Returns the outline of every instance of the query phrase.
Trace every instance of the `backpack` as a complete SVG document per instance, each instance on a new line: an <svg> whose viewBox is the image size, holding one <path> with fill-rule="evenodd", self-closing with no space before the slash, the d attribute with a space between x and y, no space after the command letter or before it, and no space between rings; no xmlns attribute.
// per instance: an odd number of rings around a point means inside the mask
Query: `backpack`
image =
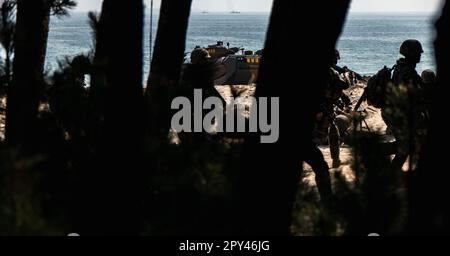
<svg viewBox="0 0 450 256"><path fill-rule="evenodd" d="M392 71L395 69L395 65L393 68L389 68L386 66L380 70L373 76L369 79L365 91L368 104L377 108L384 108L386 105L386 100L387 88L389 84L393 82L392 77Z"/></svg>

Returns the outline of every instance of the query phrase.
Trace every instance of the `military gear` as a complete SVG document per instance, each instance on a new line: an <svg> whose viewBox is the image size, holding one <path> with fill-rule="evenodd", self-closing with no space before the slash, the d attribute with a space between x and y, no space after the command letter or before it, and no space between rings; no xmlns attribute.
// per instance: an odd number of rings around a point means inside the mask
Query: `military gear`
<svg viewBox="0 0 450 256"><path fill-rule="evenodd" d="M382 110L382 116L388 128L395 137L397 149L392 163L394 168L401 169L409 155L414 163L417 159L420 139L419 128L423 120L422 88L422 80L415 68L417 64L407 58L403 58L398 60L393 72L392 80L394 86L388 91L386 105Z"/></svg>
<svg viewBox="0 0 450 256"><path fill-rule="evenodd" d="M338 107L344 109L348 107L347 104L351 105L351 102L348 97L344 94L344 90L348 89L349 85L341 76L337 71L330 67L327 85L325 91L324 100L321 106L321 111L323 114L323 118L316 123L315 133L315 137L321 145L325 142L325 138L329 145L332 158L333 159L334 167L340 163L340 157L341 135L338 127L335 122L336 116L338 116L337 111Z"/></svg>
<svg viewBox="0 0 450 256"><path fill-rule="evenodd" d="M422 54L424 52L421 43L417 40L411 39L403 42L400 49L400 54L401 54L406 57L415 56Z"/></svg>
<svg viewBox="0 0 450 256"><path fill-rule="evenodd" d="M397 63L394 67L392 79L395 85L414 85L412 86L416 88L414 89L420 88L422 81L421 77L420 77L415 69L415 63L411 63L411 62L404 58L402 58L397 61Z"/></svg>
<svg viewBox="0 0 450 256"><path fill-rule="evenodd" d="M341 140L341 142L343 138L348 135L350 127L351 127L351 121L349 117L345 115L338 115L337 117L336 115L335 122L336 126L338 129Z"/></svg>
<svg viewBox="0 0 450 256"><path fill-rule="evenodd" d="M327 89L327 91L332 93L332 95L327 95L326 98L331 98L331 100L335 101L339 100L342 96L342 92L350 87L350 86L334 68L330 68L329 70L329 74L326 91Z"/></svg>
<svg viewBox="0 0 450 256"><path fill-rule="evenodd" d="M356 106L356 108L359 108L363 100L367 100L369 105L373 106L377 108L384 108L386 104L386 98L388 85L392 83L392 72L395 67L391 69L386 66L379 71L373 76L369 80L366 88L364 94Z"/></svg>
<svg viewBox="0 0 450 256"><path fill-rule="evenodd" d="M342 92L349 88L349 84L343 79L337 71L330 67L327 85L325 89L324 101L321 105L322 110L326 116L328 115L334 118L335 108L341 99L345 102L347 101L342 98L346 95Z"/></svg>
<svg viewBox="0 0 450 256"><path fill-rule="evenodd" d="M353 76L358 80L363 80L364 78L363 76L356 72L352 70L345 66L343 67L337 66L339 65L334 65L333 68L335 70L341 74L349 73Z"/></svg>

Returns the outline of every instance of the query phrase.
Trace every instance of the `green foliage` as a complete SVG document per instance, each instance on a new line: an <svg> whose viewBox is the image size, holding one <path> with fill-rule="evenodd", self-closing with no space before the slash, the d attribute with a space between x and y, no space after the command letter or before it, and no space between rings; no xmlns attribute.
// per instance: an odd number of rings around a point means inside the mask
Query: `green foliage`
<svg viewBox="0 0 450 256"><path fill-rule="evenodd" d="M49 4L51 8L51 15L54 15L58 17L62 17L67 16L69 15L69 11L73 9L77 6L77 2L73 0L49 0Z"/></svg>
<svg viewBox="0 0 450 256"><path fill-rule="evenodd" d="M0 32L0 42L5 51L12 52L14 46L13 42L13 38L15 29L15 21L16 5L15 1L7 0L1 1L1 7L0 11L1 13Z"/></svg>
<svg viewBox="0 0 450 256"><path fill-rule="evenodd" d="M98 32L100 28L99 18L100 19L98 12L92 12L92 11L88 13L88 16L89 24L91 28L92 47L94 50L96 47L98 36Z"/></svg>
<svg viewBox="0 0 450 256"><path fill-rule="evenodd" d="M8 149L4 145L0 145L0 203L0 235L49 235L64 234L61 230L61 223L56 223L57 218L53 219L49 216L44 203L53 196L43 187L49 177L47 173L42 172L38 169L48 160L44 155L37 155L24 157L15 150Z"/></svg>

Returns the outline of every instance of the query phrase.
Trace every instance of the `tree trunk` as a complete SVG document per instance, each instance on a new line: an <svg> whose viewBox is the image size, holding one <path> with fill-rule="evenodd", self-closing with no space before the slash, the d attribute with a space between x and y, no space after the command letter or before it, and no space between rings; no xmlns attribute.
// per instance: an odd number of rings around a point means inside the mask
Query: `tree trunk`
<svg viewBox="0 0 450 256"><path fill-rule="evenodd" d="M450 1L446 0L441 16L436 25L438 36L435 44L437 67L438 82L433 97L433 111L431 115L432 119L431 124L431 145L429 153L431 157L427 167L422 174L427 177L422 181L427 183L430 201L427 203L432 206L432 215L430 219L430 229L432 234L444 234L448 235L450 232L450 206L448 202L448 183L450 179L450 175L447 170L439 168L435 168L435 164L441 162L449 156L443 151L436 150L442 145L448 145L450 139L446 136L442 141L442 135L447 133L448 129L442 125L441 117L448 115L447 111L443 108L439 107L440 103L445 102L448 94L444 93L447 89L445 89L450 83Z"/></svg>
<svg viewBox="0 0 450 256"><path fill-rule="evenodd" d="M8 51L6 51L5 64L5 69L6 83L8 88L11 82L11 53Z"/></svg>
<svg viewBox="0 0 450 256"><path fill-rule="evenodd" d="M6 139L9 144L13 146L22 146L29 143L33 136L33 131L38 114L39 102L43 88L43 75L45 60L49 28L50 12L50 7L46 0L18 0L17 5L17 19L15 37L15 55L13 63L13 76L11 85L8 90L7 120L6 123Z"/></svg>
<svg viewBox="0 0 450 256"><path fill-rule="evenodd" d="M93 85L98 98L102 97L101 101L96 103L101 109L98 113L102 124L98 129L95 140L95 145L97 152L90 170L84 171L83 180L86 186L84 190L83 214L80 220L83 231L89 234L126 235L138 235L140 230L140 211L139 206L142 186L141 171L143 132L143 86L142 82L143 74L143 34L144 10L143 1L104 0L102 8L102 13L100 18L95 61L95 79Z"/></svg>
<svg viewBox="0 0 450 256"><path fill-rule="evenodd" d="M246 150L242 173L241 189L239 195L241 199L239 212L245 214L236 217L241 219L238 229L245 234L253 234L288 235L289 231L293 206L300 180L304 153L310 145L315 112L322 93L326 85L327 75L332 62L335 46L343 26L350 0L330 1L313 1L275 0L265 46L256 93L257 97L279 97L280 103L280 137L277 143L271 144L261 144L259 140L262 134L254 134L246 140ZM306 12L313 12L314 15L301 16Z"/></svg>
<svg viewBox="0 0 450 256"><path fill-rule="evenodd" d="M11 80L11 59L14 48L13 42L14 32L16 26L15 21L15 2L10 0L6 0L2 2L1 9L1 16L2 34L1 43L5 52L5 82L6 88L10 86Z"/></svg>
<svg viewBox="0 0 450 256"><path fill-rule="evenodd" d="M419 166L419 170L413 180L414 181L410 187L410 219L409 234L428 235L448 235L450 232L450 214L448 200L448 183L450 179L450 175L448 171L445 167L436 167L440 163L444 163L449 154L444 150L439 150L442 146L450 143L448 136L444 136L449 132L447 126L442 124L442 118L445 118L448 114L447 108L441 106L442 103L447 101L447 88L450 82L450 1L446 0L441 16L436 24L437 34L437 38L435 42L435 53L437 64L437 85L433 90L431 115L430 138L429 142L425 147Z"/></svg>
<svg viewBox="0 0 450 256"><path fill-rule="evenodd" d="M191 7L192 0L162 0L157 34L153 54L150 73L147 84L147 91L149 103L148 108L150 112L148 120L151 122L150 132L154 137L162 136L166 137L170 127L170 104L179 80L184 56L186 41L186 37Z"/></svg>

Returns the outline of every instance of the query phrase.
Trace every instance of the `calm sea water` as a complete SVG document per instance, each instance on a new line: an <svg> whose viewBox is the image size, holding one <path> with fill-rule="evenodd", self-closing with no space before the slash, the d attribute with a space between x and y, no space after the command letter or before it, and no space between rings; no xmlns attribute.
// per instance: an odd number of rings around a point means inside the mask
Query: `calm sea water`
<svg viewBox="0 0 450 256"><path fill-rule="evenodd" d="M338 45L342 58L341 65L345 65L362 74L373 74L385 65L392 66L399 57L398 48L403 40L411 38L419 39L423 43L425 50L423 61L418 67L419 71L428 68L435 68L433 47L434 33L433 26L434 16L425 14L353 14L349 17ZM269 21L269 14L255 13L230 14L226 13L213 13L205 14L195 13L191 16L187 42L187 52L197 45L205 46L220 41L230 42L231 46L242 47L251 50L257 50L263 48L267 26ZM74 13L70 18L58 19L53 19L51 24L47 58L47 69L51 70L57 67L57 60L65 57L87 52L91 49L91 33L85 13ZM145 39L145 66L144 72L148 72L149 64L149 19L147 16ZM156 36L157 15L155 15L153 30ZM117 31L118 35L125 32Z"/></svg>

